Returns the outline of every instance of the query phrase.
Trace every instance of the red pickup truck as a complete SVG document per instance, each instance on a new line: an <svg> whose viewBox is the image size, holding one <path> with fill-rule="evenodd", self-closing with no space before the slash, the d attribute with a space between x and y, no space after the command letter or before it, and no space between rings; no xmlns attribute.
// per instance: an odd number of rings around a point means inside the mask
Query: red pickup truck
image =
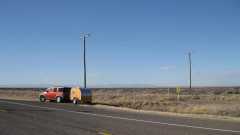
<svg viewBox="0 0 240 135"><path fill-rule="evenodd" d="M40 93L39 98L39 99L41 102L45 102L46 100L53 101L57 101L58 103L63 102L69 101L70 99L70 94L71 88L67 87L54 87L50 88L47 88L44 92Z"/></svg>

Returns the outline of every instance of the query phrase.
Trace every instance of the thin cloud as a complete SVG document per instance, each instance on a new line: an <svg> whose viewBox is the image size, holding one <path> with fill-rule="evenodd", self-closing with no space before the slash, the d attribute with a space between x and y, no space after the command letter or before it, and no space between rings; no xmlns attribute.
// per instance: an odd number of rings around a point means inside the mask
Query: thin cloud
<svg viewBox="0 0 240 135"><path fill-rule="evenodd" d="M176 68L175 66L162 66L161 65L160 70L168 71Z"/></svg>

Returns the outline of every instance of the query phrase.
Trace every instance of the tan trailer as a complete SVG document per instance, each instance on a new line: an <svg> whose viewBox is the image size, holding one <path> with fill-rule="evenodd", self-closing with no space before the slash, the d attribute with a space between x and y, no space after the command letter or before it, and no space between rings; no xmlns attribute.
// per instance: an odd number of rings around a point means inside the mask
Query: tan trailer
<svg viewBox="0 0 240 135"><path fill-rule="evenodd" d="M72 89L71 87L70 96L70 100L75 104L81 103L82 104L91 104L92 102L92 93L91 89L86 88L88 89L86 89L77 87L73 87Z"/></svg>

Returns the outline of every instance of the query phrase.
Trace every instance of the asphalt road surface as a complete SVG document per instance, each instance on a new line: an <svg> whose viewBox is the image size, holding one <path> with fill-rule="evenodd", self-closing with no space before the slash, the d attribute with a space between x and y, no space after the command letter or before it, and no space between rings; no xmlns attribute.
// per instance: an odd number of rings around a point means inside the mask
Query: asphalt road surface
<svg viewBox="0 0 240 135"><path fill-rule="evenodd" d="M231 122L219 120L215 120L192 118L173 116L168 116L153 114L148 114L115 110L106 109L89 106L74 105L69 103L60 104L54 103L43 103L27 101L22 101L0 100L0 135L240 135L240 122Z"/></svg>

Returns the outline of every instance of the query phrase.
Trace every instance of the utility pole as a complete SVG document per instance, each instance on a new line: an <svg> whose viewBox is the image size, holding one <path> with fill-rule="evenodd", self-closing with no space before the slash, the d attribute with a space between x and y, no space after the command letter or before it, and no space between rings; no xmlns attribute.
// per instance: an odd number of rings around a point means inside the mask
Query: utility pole
<svg viewBox="0 0 240 135"><path fill-rule="evenodd" d="M191 91L192 85L192 63L191 52L188 53L189 65L189 87Z"/></svg>
<svg viewBox="0 0 240 135"><path fill-rule="evenodd" d="M88 87L87 86L87 80L86 65L86 38L87 38L91 35L87 33L81 33L80 39L81 37L83 40L83 49L84 53L83 51L84 55L83 53L84 68L84 88Z"/></svg>

